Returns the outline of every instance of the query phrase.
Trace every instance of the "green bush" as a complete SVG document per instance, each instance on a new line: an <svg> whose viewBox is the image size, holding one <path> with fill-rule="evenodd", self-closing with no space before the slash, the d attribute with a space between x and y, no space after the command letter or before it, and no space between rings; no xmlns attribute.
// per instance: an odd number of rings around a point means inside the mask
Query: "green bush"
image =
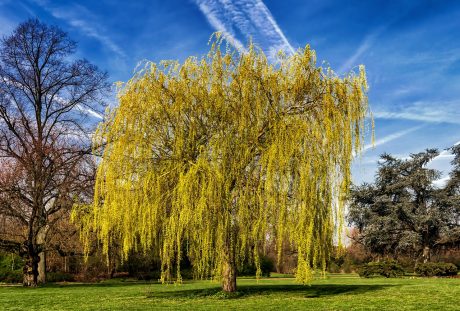
<svg viewBox="0 0 460 311"><path fill-rule="evenodd" d="M71 282L75 281L75 278L73 274L61 272L48 272L46 275L47 282Z"/></svg>
<svg viewBox="0 0 460 311"><path fill-rule="evenodd" d="M269 277L270 277L271 272L274 270L274 265L273 261L269 258L265 256L262 256L261 258L260 267L261 265L262 276Z"/></svg>
<svg viewBox="0 0 460 311"><path fill-rule="evenodd" d="M330 259L327 264L327 271L330 273L350 273L354 272L357 265L348 253L344 253L342 254L336 254L330 258Z"/></svg>
<svg viewBox="0 0 460 311"><path fill-rule="evenodd" d="M1 253L0 251L0 271L3 270L21 270L25 261L22 258L15 254L7 253Z"/></svg>
<svg viewBox="0 0 460 311"><path fill-rule="evenodd" d="M23 275L22 271L23 261L20 257L14 254L6 253L0 253L0 282L5 283L21 283L23 280Z"/></svg>
<svg viewBox="0 0 460 311"><path fill-rule="evenodd" d="M380 262L372 262L362 265L358 271L360 277L364 277L367 278L375 276L383 276L389 278L396 277L400 277L404 275L404 270L401 265L394 261L384 261Z"/></svg>
<svg viewBox="0 0 460 311"><path fill-rule="evenodd" d="M23 280L23 274L22 270L0 270L0 282L5 283L21 283Z"/></svg>
<svg viewBox="0 0 460 311"><path fill-rule="evenodd" d="M266 277L270 277L271 272L274 270L274 264L272 260L269 257L265 256L261 256L260 259L260 266L262 274L262 276ZM256 274L256 270L257 270L255 265L252 261L251 263L246 263L238 269L238 275L241 276L255 276Z"/></svg>
<svg viewBox="0 0 460 311"><path fill-rule="evenodd" d="M23 274L22 270L13 270L15 271L7 270L0 270L0 282L7 283L21 283L23 280ZM46 276L47 278L47 282L71 282L75 280L73 275L68 273L56 272L48 272Z"/></svg>
<svg viewBox="0 0 460 311"><path fill-rule="evenodd" d="M453 276L457 275L458 271L458 270L457 266L451 263L425 263L417 265L417 266L415 270L418 275L426 277L433 276Z"/></svg>

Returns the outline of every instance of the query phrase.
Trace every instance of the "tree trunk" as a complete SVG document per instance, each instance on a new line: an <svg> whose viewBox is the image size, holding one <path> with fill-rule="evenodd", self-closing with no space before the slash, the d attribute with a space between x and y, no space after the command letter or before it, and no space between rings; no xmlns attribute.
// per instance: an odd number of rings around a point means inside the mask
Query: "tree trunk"
<svg viewBox="0 0 460 311"><path fill-rule="evenodd" d="M235 292L237 287L236 286L236 274L237 274L235 258L235 250L231 245L227 245L223 260L222 273L222 287L223 291L230 293L231 292Z"/></svg>
<svg viewBox="0 0 460 311"><path fill-rule="evenodd" d="M39 284L45 283L46 279L46 246L45 248L46 238L49 228L46 224L46 226L41 227L35 237L31 234L29 237L26 262L25 260L23 271L23 285L29 287L35 287Z"/></svg>
<svg viewBox="0 0 460 311"><path fill-rule="evenodd" d="M36 239L37 243L41 250L38 254L39 258L38 267L38 284L45 284L46 282L46 238L48 231L49 227L50 226L46 225L43 227L38 231Z"/></svg>
<svg viewBox="0 0 460 311"><path fill-rule="evenodd" d="M431 250L429 246L425 246L423 249L423 262L425 263L430 261L431 259Z"/></svg>
<svg viewBox="0 0 460 311"><path fill-rule="evenodd" d="M39 253L38 272L38 278L37 280L38 284L45 284L46 282L46 251L43 251Z"/></svg>
<svg viewBox="0 0 460 311"><path fill-rule="evenodd" d="M23 286L30 287L36 287L38 283L38 265L40 258L39 256L32 251L29 251L29 253L26 259L23 270Z"/></svg>

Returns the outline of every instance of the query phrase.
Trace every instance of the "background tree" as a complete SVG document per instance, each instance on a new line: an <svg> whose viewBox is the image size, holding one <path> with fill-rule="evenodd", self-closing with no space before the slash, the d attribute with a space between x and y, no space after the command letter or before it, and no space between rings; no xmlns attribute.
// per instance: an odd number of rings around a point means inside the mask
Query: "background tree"
<svg viewBox="0 0 460 311"><path fill-rule="evenodd" d="M90 155L91 149L89 135L91 131L90 122L86 122L88 113L102 109L99 97L108 87L106 80L107 74L99 71L97 67L84 60L73 60L69 59L76 49L76 43L68 38L66 33L54 26L48 26L36 20L29 20L17 26L12 35L1 40L0 53L0 157L2 172L0 180L0 214L10 222L17 224L21 234L14 238L2 233L0 245L16 250L26 257L24 272L24 285L32 286L45 281L45 255L47 234L55 222L66 213L74 203L85 199L84 189L92 185L94 169L94 162Z"/></svg>
<svg viewBox="0 0 460 311"><path fill-rule="evenodd" d="M445 207L447 209L452 209L453 217L448 227L446 227L443 233L443 239L439 242L448 247L455 248L460 248L460 143L450 148L451 153L455 156L451 162L453 168L449 175L449 178L443 192L443 199L441 202Z"/></svg>
<svg viewBox="0 0 460 311"><path fill-rule="evenodd" d="M276 66L269 63L263 53L250 46L247 53L236 55L229 51L222 53L218 42L213 44L210 53L203 59L189 58L181 65L175 62L147 65L145 71L135 76L120 92L120 105L99 128L96 139L107 144L97 174L94 204L89 207L91 213L78 215L83 223L83 236L95 229L106 253L113 240L120 240L125 257L132 248L156 249L162 262L162 281L171 279L174 272L180 282L180 263L184 249L194 268L196 278L211 276L222 279L224 291L236 291L236 267L249 255L260 268L259 252L270 239L281 245L285 237L292 242L298 252L297 279L304 282L309 280L313 268L325 265L336 227L340 226L342 198L350 182L350 164L353 152L359 147L367 105L365 73L362 67L359 75L340 79L331 71L316 67L314 52L307 48L289 57L282 57Z"/></svg>
<svg viewBox="0 0 460 311"><path fill-rule="evenodd" d="M458 208L452 204L452 196L444 189L439 189L434 186L433 182L440 177L440 172L426 167L427 163L440 154L434 149L428 149L424 152L411 155L409 159L399 159L387 154L382 155L375 182L371 184L365 184L352 188L348 219L351 224L359 229L359 234L355 239L372 252L379 255L397 257L401 255L407 255L429 261L433 250L440 249L453 228L458 227Z"/></svg>

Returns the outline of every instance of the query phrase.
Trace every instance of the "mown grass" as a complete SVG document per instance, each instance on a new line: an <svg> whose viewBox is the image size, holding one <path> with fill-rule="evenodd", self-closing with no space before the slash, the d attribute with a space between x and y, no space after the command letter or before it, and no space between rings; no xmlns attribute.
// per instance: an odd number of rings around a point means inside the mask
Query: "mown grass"
<svg viewBox="0 0 460 311"><path fill-rule="evenodd" d="M18 286L0 286L0 309L7 310L166 310L315 310L460 310L460 279L434 278L413 278L391 279L380 278L362 279L354 275L332 275L325 279L317 279L309 286L297 285L292 278L270 278L257 281L253 279L238 279L238 292L232 295L225 295L220 291L219 284L208 281L188 281L181 285L166 285L150 283L112 281L95 284L52 284L34 289L25 288Z"/></svg>

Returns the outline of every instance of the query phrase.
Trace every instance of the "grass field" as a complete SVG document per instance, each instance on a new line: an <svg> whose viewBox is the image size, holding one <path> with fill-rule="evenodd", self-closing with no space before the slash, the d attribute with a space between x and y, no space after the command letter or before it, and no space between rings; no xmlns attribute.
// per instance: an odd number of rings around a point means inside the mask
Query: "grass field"
<svg viewBox="0 0 460 311"><path fill-rule="evenodd" d="M0 286L0 309L5 310L162 310L316 310L460 310L460 279L432 278L416 278L388 279L382 278L362 279L354 275L332 275L325 279L317 279L309 286L298 285L290 278L270 278L257 281L253 279L238 279L238 293L231 297L223 296L218 284L207 281L190 281L180 285L165 285L154 283L148 283L112 281L95 284L50 284L44 287L33 289L24 288L20 286Z"/></svg>

